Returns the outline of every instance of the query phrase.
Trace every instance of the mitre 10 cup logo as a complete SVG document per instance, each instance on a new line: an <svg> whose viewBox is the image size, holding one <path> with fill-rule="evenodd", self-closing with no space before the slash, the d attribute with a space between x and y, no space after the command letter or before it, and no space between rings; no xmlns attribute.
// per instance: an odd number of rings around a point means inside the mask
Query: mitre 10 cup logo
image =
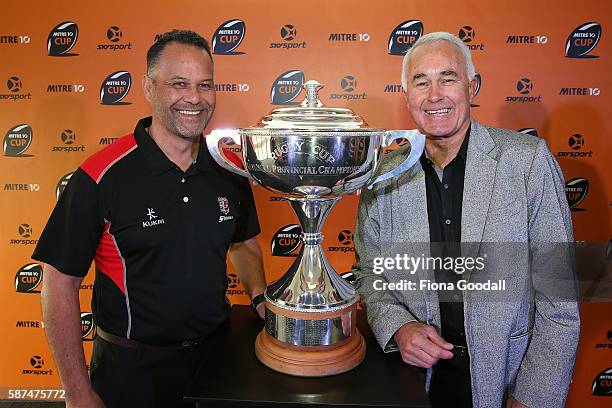
<svg viewBox="0 0 612 408"><path fill-rule="evenodd" d="M585 209L580 208L576 207L584 200L587 195L589 187L589 183L587 179L583 178L575 178L566 182L565 190L567 199L569 206L572 211L585 211Z"/></svg>
<svg viewBox="0 0 612 408"><path fill-rule="evenodd" d="M593 382L592 389L592 394L595 396L612 396L612 368L609 368L598 374Z"/></svg>
<svg viewBox="0 0 612 408"><path fill-rule="evenodd" d="M418 20L408 20L399 25L391 32L388 43L388 53L391 55L405 55L415 42L423 35L424 27L422 22Z"/></svg>
<svg viewBox="0 0 612 408"><path fill-rule="evenodd" d="M0 94L0 100L12 100L12 101L28 99L32 99L32 94L28 93L20 92L22 90L23 86L21 79L17 76L12 76L7 79L6 84L7 90L9 91L8 93Z"/></svg>
<svg viewBox="0 0 612 408"><path fill-rule="evenodd" d="M476 43L475 39L476 37L476 32L473 27L465 25L461 28L458 33L458 37L462 40L471 51L484 51L484 43Z"/></svg>
<svg viewBox="0 0 612 408"><path fill-rule="evenodd" d="M273 256L296 256L296 250L300 247L302 230L300 225L295 224L291 224L281 227L274 235L271 242L271 252Z"/></svg>
<svg viewBox="0 0 612 408"><path fill-rule="evenodd" d="M37 263L30 263L21 267L17 272L15 278L15 286L16 292L23 293L40 293L40 287L43 277L43 270L41 265Z"/></svg>
<svg viewBox="0 0 612 408"><path fill-rule="evenodd" d="M69 182L74 172L70 172L70 173L65 174L59 181L56 187L56 199L60 200L59 199L60 196L65 189Z"/></svg>
<svg viewBox="0 0 612 408"><path fill-rule="evenodd" d="M128 105L132 103L126 102L121 101L127 96L131 87L132 78L130 73L126 71L118 71L109 75L102 83L100 90L100 103L104 105Z"/></svg>
<svg viewBox="0 0 612 408"><path fill-rule="evenodd" d="M354 252L355 250L353 244L353 232L347 229L346 230L342 230L338 233L337 240L340 245L334 246L330 246L326 249L330 252Z"/></svg>
<svg viewBox="0 0 612 408"><path fill-rule="evenodd" d="M24 44L28 44L32 41L31 40L30 36L26 35L8 35L0 34L0 45L8 44L13 45Z"/></svg>
<svg viewBox="0 0 612 408"><path fill-rule="evenodd" d="M305 76L303 71L297 70L291 70L283 73L276 78L272 85L271 92L271 103L277 105L294 105L298 102L293 102L302 91L302 86L305 81Z"/></svg>
<svg viewBox="0 0 612 408"><path fill-rule="evenodd" d="M3 143L3 151L5 156L10 157L32 157L32 155L25 153L31 145L33 137L33 132L31 126L24 124L20 124L11 128L5 135Z"/></svg>
<svg viewBox="0 0 612 408"><path fill-rule="evenodd" d="M95 325L92 312L81 312L80 315L81 320L82 338L83 341L92 341L95 336Z"/></svg>
<svg viewBox="0 0 612 408"><path fill-rule="evenodd" d="M213 54L230 55L237 55L244 54L244 52L233 51L243 42L246 32L246 26L244 21L237 19L229 20L220 25L215 32L212 38L212 50Z"/></svg>
<svg viewBox="0 0 612 408"><path fill-rule="evenodd" d="M558 157L581 158L589 158L593 156L592 150L583 150L585 142L585 138L580 134L575 133L568 137L568 147L572 150L566 151L559 151L557 154Z"/></svg>
<svg viewBox="0 0 612 408"><path fill-rule="evenodd" d="M476 82L474 90L474 94L472 100L471 107L479 107L480 105L474 103L474 100L479 93L482 85L482 78L480 74L479 73L475 73L475 77L473 78L477 81Z"/></svg>
<svg viewBox="0 0 612 408"><path fill-rule="evenodd" d="M239 277L234 273L228 273L227 275L228 289L226 293L228 295L247 295L247 294L246 290L242 289L241 290L241 285Z"/></svg>
<svg viewBox="0 0 612 408"><path fill-rule="evenodd" d="M59 56L66 57L79 55L69 52L76 44L78 37L78 27L76 23L68 21L69 22L63 22L52 29L48 37L47 44L48 56Z"/></svg>
<svg viewBox="0 0 612 408"><path fill-rule="evenodd" d="M298 30L294 25L290 24L284 24L280 29L280 36L283 42L274 42L270 43L269 48L276 49L295 49L306 48L307 45L305 41L301 41L301 42L297 40L298 34Z"/></svg>
<svg viewBox="0 0 612 408"><path fill-rule="evenodd" d="M597 46L597 45L601 37L601 33L602 29L600 24L596 22L588 22L577 27L569 34L565 47L565 56L568 58L598 58L598 56L588 54Z"/></svg>

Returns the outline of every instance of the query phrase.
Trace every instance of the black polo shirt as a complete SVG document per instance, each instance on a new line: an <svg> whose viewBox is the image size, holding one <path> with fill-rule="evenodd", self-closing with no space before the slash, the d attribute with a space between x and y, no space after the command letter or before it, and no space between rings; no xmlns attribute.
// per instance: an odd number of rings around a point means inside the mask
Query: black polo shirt
<svg viewBox="0 0 612 408"><path fill-rule="evenodd" d="M456 157L444 167L440 175L431 160L427 158L424 151L421 161L425 176L427 203L431 248L431 256L444 258L461 256L460 246L463 190L470 130L469 128ZM438 291L438 297L440 302L441 328L443 337L448 341L456 345L466 346L466 342L464 330L464 311L462 294L460 290L456 289L454 291L442 290ZM463 277L453 272L442 270L435 270L436 282L452 283L456 286L457 281Z"/></svg>
<svg viewBox="0 0 612 408"><path fill-rule="evenodd" d="M213 161L202 139L196 161L185 173L169 159L147 133L152 118L140 120L133 134L125 136L89 158L77 169L61 196L39 240L32 258L52 265L64 274L81 277L85 276L94 258L96 269L92 307L96 323L104 330L116 335L153 344L170 344L205 336L225 320L229 312L229 305L225 297L227 288L226 257L230 243L244 241L258 234L260 230L251 189L247 180L223 169Z"/></svg>

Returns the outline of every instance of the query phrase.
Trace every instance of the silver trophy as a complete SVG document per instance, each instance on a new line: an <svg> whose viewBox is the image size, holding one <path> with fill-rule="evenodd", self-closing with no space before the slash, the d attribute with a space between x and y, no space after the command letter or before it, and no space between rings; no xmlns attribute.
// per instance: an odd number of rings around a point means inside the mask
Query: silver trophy
<svg viewBox="0 0 612 408"><path fill-rule="evenodd" d="M407 139L411 146L410 154L397 168L370 181L368 187L403 173L416 163L424 149L425 137L415 130L402 130L390 131L368 128L366 123L349 109L324 107L317 95L323 85L311 80L303 85L308 94L301 106L276 109L269 115L265 116L257 126L235 130L215 130L206 137L207 146L214 160L222 167L252 180L288 200L299 219L302 229L302 248L294 263L282 277L270 285L265 292L266 306L265 327L256 340L256 353L261 362L277 371L300 376L326 376L348 371L360 363L365 355L365 342L356 327L356 308L357 296L354 288L337 274L326 257L322 245L322 226L334 205L342 196L356 191L368 183L376 169L382 149L397 139ZM230 141L241 146L244 170L236 166L223 155L221 143Z"/></svg>

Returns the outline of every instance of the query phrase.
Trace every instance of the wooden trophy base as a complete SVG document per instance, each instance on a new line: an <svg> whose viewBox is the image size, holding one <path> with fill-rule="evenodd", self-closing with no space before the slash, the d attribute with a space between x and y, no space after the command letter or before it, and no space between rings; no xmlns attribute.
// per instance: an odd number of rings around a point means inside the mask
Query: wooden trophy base
<svg viewBox="0 0 612 408"><path fill-rule="evenodd" d="M328 346L296 346L279 341L267 333L265 327L256 338L255 347L256 356L263 364L276 371L286 374L303 377L321 377L339 374L351 370L362 362L365 356L366 346L363 337L356 327L356 305L352 308L352 332L350 337L336 344ZM293 312L281 309L267 303L266 306L275 313L295 318L308 319L315 317L319 320L338 316L338 312L318 313ZM345 309L342 313L346 313Z"/></svg>

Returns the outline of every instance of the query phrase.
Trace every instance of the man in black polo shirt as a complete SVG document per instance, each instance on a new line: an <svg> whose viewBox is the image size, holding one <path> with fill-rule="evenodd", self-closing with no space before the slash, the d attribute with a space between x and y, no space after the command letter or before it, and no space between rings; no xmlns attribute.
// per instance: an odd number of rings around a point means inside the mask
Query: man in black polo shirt
<svg viewBox="0 0 612 408"><path fill-rule="evenodd" d="M212 59L208 43L195 32L174 30L162 36L147 52L147 73L143 81L145 95L152 107L152 117L139 121L134 132L90 157L77 169L60 198L41 236L33 258L45 262L42 300L45 329L65 389L67 407L180 407L184 388L200 363L206 349L206 338L228 317L226 258L228 254L247 291L253 298L264 292L265 284L260 249L254 237L260 232L253 196L247 180L221 169L210 156L202 139L203 132L215 108L215 94ZM91 362L91 385L88 377L81 343L78 287L95 259L96 273L92 305L97 328ZM263 304L258 306L258 313L263 314Z"/></svg>
<svg viewBox="0 0 612 408"><path fill-rule="evenodd" d="M469 49L461 40L449 33L430 33L416 41L404 58L402 80L409 111L420 132L426 136L425 150L419 163L397 178L362 191L355 237L356 263L353 269L363 305L376 338L384 351L399 351L404 362L426 369L426 386L433 407L563 407L571 379L579 333L579 315L573 285L571 250L566 250L573 237L570 213L565 195L563 174L543 139L482 125L470 118L470 106L476 87L475 72ZM502 277L508 284L507 293L500 287L498 292L459 290L465 282L473 283L488 277ZM406 158L407 151L399 150L384 158L377 172L384 173ZM545 283L568 282L569 291L561 293L541 284L548 275L554 277ZM472 266L482 262L483 269L465 273L466 257L472 260ZM400 290L380 289L385 281L395 284L409 281ZM410 269L400 262L403 256L423 263ZM436 260L449 260L457 266L449 270ZM488 249L493 256L486 258Z"/></svg>

